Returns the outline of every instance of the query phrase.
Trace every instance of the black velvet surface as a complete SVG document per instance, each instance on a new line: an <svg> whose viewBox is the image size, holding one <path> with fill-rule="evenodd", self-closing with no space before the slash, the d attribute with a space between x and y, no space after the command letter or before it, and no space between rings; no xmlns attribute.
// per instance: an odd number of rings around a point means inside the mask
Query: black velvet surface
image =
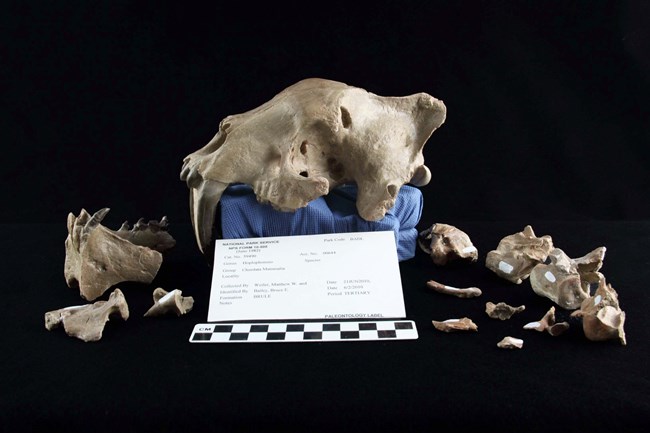
<svg viewBox="0 0 650 433"><path fill-rule="evenodd" d="M626 312L627 347L615 341L593 343L585 338L579 320L569 318L569 312L557 307L557 318L571 323L568 333L557 337L521 329L525 323L540 319L553 303L533 293L528 280L519 286L500 279L484 267L485 255L506 235L521 230L527 222L467 222L457 225L471 236L479 251L479 262L437 268L423 252L400 266L407 318L415 321L420 339L412 341L248 344L192 344L188 342L194 324L206 322L211 271L196 248L190 225L172 225L169 230L179 243L166 257L153 284L119 284L129 304L131 316L127 321L113 320L107 324L102 340L91 344L66 336L62 329L48 331L43 327L45 311L84 303L76 290L67 287L63 278L64 242L67 233L64 225L1 225L0 237L6 253L3 262L3 314L0 424L5 431L434 431L583 431L587 432L644 431L650 415L650 374L647 369L649 332L645 322L650 304L646 283L650 277L647 255L650 244L650 222L532 222L538 235L549 234L570 256L579 256L602 244L608 248L602 271L619 294L622 309ZM155 287L180 290L195 298L195 309L183 317L143 318ZM424 283L432 278L450 285L481 287L483 296L472 299L459 299L427 291ZM480 328L478 333L445 334L434 329L429 321L470 316ZM506 321L492 320L483 312L487 301L527 306L525 311ZM499 350L495 344L506 335L525 339L523 350Z"/></svg>

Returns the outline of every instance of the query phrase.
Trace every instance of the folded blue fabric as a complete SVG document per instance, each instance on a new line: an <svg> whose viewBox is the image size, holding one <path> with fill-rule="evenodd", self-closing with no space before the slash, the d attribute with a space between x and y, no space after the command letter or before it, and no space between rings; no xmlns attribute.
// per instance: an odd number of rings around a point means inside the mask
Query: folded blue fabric
<svg viewBox="0 0 650 433"><path fill-rule="evenodd" d="M396 242L398 259L402 261L412 258L415 254L418 232L416 228L422 214L423 198L419 189L406 185L400 189L394 206L388 211L383 219L373 222L364 220L357 213L356 204L357 189L355 184L346 184L333 189L328 195L317 198L304 207L292 212L277 211L267 204L259 204L251 187L244 184L233 184L226 189L221 199L221 230L223 239L338 233L373 231L394 231Z"/></svg>

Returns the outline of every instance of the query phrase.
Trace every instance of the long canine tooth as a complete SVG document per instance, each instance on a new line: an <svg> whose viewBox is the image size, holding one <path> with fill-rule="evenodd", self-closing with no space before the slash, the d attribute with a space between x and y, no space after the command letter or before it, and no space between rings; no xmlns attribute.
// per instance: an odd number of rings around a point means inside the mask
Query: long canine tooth
<svg viewBox="0 0 650 433"><path fill-rule="evenodd" d="M87 234L94 228L98 226L111 209L109 208L103 208L96 212L95 212L85 225L83 230L83 234Z"/></svg>
<svg viewBox="0 0 650 433"><path fill-rule="evenodd" d="M190 198L190 205L192 222L198 246L202 253L206 253L212 241L212 233L214 222L216 207L222 195L228 184L216 181L205 180L197 187L191 189Z"/></svg>

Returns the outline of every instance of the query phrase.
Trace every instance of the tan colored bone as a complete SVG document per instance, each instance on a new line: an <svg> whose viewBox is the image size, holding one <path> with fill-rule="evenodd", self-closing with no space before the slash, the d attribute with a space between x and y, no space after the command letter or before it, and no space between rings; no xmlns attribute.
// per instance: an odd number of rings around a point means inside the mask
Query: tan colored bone
<svg viewBox="0 0 650 433"><path fill-rule="evenodd" d="M568 322L562 322L556 323L555 312L555 307L551 307L545 315L538 321L530 322L523 326L523 329L530 330L535 330L539 332L546 332L553 336L557 336L567 331L570 326Z"/></svg>
<svg viewBox="0 0 650 433"><path fill-rule="evenodd" d="M423 251L430 255L434 264L443 266L458 259L476 262L478 258L478 250L472 243L468 235L461 230L451 225L436 223L429 228L419 233L418 240L418 244Z"/></svg>
<svg viewBox="0 0 650 433"><path fill-rule="evenodd" d="M194 302L193 297L181 297L182 291L176 289L168 292L161 288L156 288L153 293L154 304L144 315L144 317L153 317L168 314L173 314L180 316L185 314L192 310Z"/></svg>
<svg viewBox="0 0 650 433"><path fill-rule="evenodd" d="M432 321L433 326L437 329L444 332L469 331L478 331L478 327L470 318L465 317L458 319L450 319L443 321Z"/></svg>
<svg viewBox="0 0 650 433"><path fill-rule="evenodd" d="M163 253L174 247L176 243L175 239L168 232L169 223L167 217L164 215L160 221L152 220L147 222L143 219L138 220L135 225L131 228L127 220L115 233L121 237L136 245L147 247Z"/></svg>
<svg viewBox="0 0 650 433"><path fill-rule="evenodd" d="M522 349L523 347L524 341L521 339L516 338L509 336L505 336L501 341L497 343L497 347L504 349Z"/></svg>
<svg viewBox="0 0 650 433"><path fill-rule="evenodd" d="M534 266L545 261L553 247L552 238L547 235L540 237L536 236L531 226L527 225L522 232L517 233L504 237L499 243L496 250L491 251L487 254L486 261L486 267L494 272L499 276L514 283L519 284L528 277Z"/></svg>
<svg viewBox="0 0 650 433"><path fill-rule="evenodd" d="M617 293L610 284L606 283L605 278L603 278L599 281L599 285L593 296L588 298L583 301L579 309L572 313L571 316L582 318L584 335L590 340L595 341L602 341L614 339L618 339L621 345L626 345L626 337L624 329L626 314L620 307Z"/></svg>
<svg viewBox="0 0 650 433"><path fill-rule="evenodd" d="M462 288L458 288L442 284L433 280L429 280L426 284L431 289L439 293L455 296L461 298L471 298L480 296L482 292L479 288L475 287Z"/></svg>
<svg viewBox="0 0 650 433"><path fill-rule="evenodd" d="M517 307L513 307L503 302L499 302L497 305L491 302L487 302L485 311L490 318L504 320L510 319L514 314L519 313L525 310L525 304Z"/></svg>
<svg viewBox="0 0 650 433"><path fill-rule="evenodd" d="M45 325L46 329L51 330L58 327L62 324L67 335L75 337L87 342L97 341L101 339L106 322L113 316L118 316L125 320L129 319L129 312L126 300L120 289L116 288L110 295L108 301L98 301L92 304L68 307L48 312L45 315Z"/></svg>
<svg viewBox="0 0 650 433"><path fill-rule="evenodd" d="M531 285L535 293L548 298L561 307L567 309L578 309L583 300L590 296L590 285L599 281L603 277L598 271L602 266L606 250L606 247L599 247L582 257L575 259L571 259L559 248L553 249L549 255L551 264L539 264L534 267L530 275Z"/></svg>
<svg viewBox="0 0 650 433"><path fill-rule="evenodd" d="M102 220L108 212L109 208L105 208L90 216L83 208L77 218L71 212L68 217L68 235L65 242L66 253L64 267L64 276L69 287L79 287L81 297L89 301L95 300L111 287L119 283L129 281L145 283L150 283L156 275L162 263L162 254L152 249L134 244L123 238L115 232L101 225Z"/></svg>
<svg viewBox="0 0 650 433"><path fill-rule="evenodd" d="M407 182L422 187L430 181L431 173L424 163L422 148L431 135L445 120L446 108L443 102L424 92L402 97L383 97L344 83L316 78L300 81L280 92L269 101L250 111L226 117L221 122L217 134L207 145L184 158L180 177L189 186L191 218L199 248L205 253L211 244L215 208L228 184L240 182L252 185L258 200L282 211L299 209L342 183L356 183L358 188L356 205L359 216L368 221L380 220L393 205L400 187Z"/></svg>

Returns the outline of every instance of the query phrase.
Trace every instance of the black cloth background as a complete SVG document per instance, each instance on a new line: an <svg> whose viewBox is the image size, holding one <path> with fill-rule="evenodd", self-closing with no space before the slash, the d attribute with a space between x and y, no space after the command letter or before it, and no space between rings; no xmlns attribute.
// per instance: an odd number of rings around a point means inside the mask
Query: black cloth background
<svg viewBox="0 0 650 433"><path fill-rule="evenodd" d="M647 328L649 226L650 2L630 1L531 2L483 1L269 3L217 2L4 2L0 19L0 136L3 146L0 221L4 302L0 387L0 431L473 431L494 428L500 431L640 431L650 423ZM389 97L425 91L446 102L448 120L431 138L423 150L434 179L422 189L425 204L420 229L441 221L465 229L479 249L479 263L438 269L422 254L400 265L408 319L415 320L421 338L414 342L253 345L191 345L187 341L193 325L206 320L211 270L195 246L189 222L188 190L179 177L183 157L209 142L223 116L253 109L296 81L310 77L332 78ZM128 322L110 321L101 342L87 344L43 328L44 311L84 303L62 278L67 212L93 211L110 206L105 225L115 229L125 220L169 218L178 246L169 253L152 285L122 284L132 313ZM521 230L528 223L574 258L604 244L608 249L603 272L619 293L627 318L628 346L586 341L575 319L568 335L556 338L520 330L524 322L539 319L552 303L533 294L527 282L517 287L495 277L483 266L485 255L504 236ZM142 317L157 286L180 289L198 301L190 316L149 321ZM423 283L432 277L456 286L479 285L486 295L474 300L449 299L426 291ZM472 316L481 328L476 335L447 335L432 330L430 320ZM502 323L488 320L482 311L487 300L527 305L525 316ZM499 351L494 344L507 333L525 338L522 351Z"/></svg>

